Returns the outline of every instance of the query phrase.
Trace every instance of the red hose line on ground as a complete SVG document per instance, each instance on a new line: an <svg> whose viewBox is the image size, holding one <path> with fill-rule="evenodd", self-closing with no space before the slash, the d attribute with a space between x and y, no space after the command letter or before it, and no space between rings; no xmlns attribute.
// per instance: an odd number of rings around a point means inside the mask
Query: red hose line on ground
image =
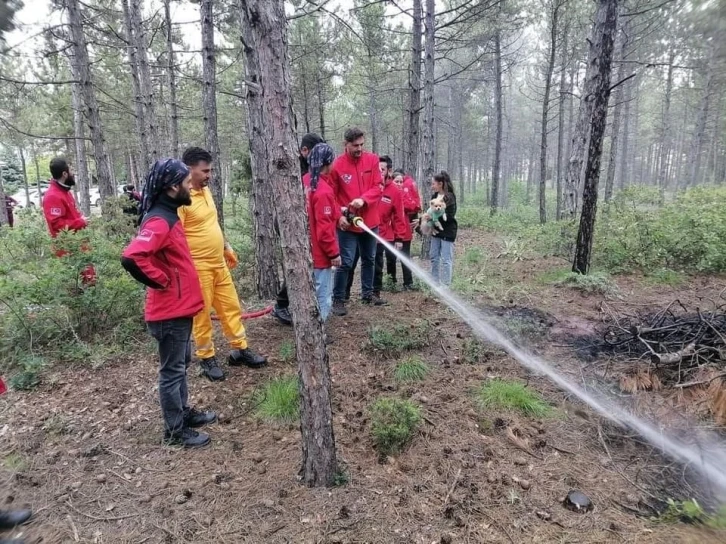
<svg viewBox="0 0 726 544"><path fill-rule="evenodd" d="M245 313L241 314L241 319L250 319L260 317L268 314L272 312L274 306L270 306L265 309L253 312ZM211 320L219 320L219 315L215 314L211 316Z"/></svg>

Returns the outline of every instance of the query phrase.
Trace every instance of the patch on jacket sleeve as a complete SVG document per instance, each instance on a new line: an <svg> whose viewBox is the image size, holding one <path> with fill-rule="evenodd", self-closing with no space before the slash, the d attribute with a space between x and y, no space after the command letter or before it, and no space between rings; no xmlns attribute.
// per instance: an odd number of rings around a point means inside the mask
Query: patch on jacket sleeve
<svg viewBox="0 0 726 544"><path fill-rule="evenodd" d="M154 233L151 230L147 229L143 229L138 233L137 238L140 241L146 242L150 242L152 238Z"/></svg>
<svg viewBox="0 0 726 544"><path fill-rule="evenodd" d="M50 209L50 215L55 216L61 216L62 214L62 209L57 207L55 207Z"/></svg>

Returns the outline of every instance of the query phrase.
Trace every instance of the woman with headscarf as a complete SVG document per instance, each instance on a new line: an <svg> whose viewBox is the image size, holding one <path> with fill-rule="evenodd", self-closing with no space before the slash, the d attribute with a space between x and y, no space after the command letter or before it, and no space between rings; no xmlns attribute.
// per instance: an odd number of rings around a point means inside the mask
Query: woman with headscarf
<svg viewBox="0 0 726 544"><path fill-rule="evenodd" d="M164 440L167 444L188 447L199 447L209 443L210 437L193 429L217 420L216 413L209 411L198 411L188 406L187 368L191 360L191 335L194 316L205 307L200 283L177 211L180 206L191 204L191 173L184 163L175 159L162 159L155 163L148 175L143 189L139 213L141 226L137 235L122 253L122 265L138 281L147 286L145 318L149 332L157 340L160 358L159 377L159 394L165 429Z"/></svg>
<svg viewBox="0 0 726 544"><path fill-rule="evenodd" d="M335 195L329 183L328 175L335 157L332 147L326 143L318 143L307 156L309 170L302 179L306 189L307 206L312 250L316 294L322 319L326 321L332 306L333 268L341 265L341 261L336 230L341 211L336 203Z"/></svg>

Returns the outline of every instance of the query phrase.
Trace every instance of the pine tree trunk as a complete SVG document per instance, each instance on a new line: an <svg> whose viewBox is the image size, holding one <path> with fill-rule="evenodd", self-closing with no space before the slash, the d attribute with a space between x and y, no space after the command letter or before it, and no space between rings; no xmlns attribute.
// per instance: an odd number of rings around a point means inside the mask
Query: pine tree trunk
<svg viewBox="0 0 726 544"><path fill-rule="evenodd" d="M623 85L621 84L615 91L612 121L608 168L607 168L604 199L608 204L612 199L618 156L618 150L621 116L623 100ZM624 59L627 46L628 34L624 28L619 41L620 41L616 58L621 61ZM623 78L625 73L624 64L621 62L616 73L615 82Z"/></svg>
<svg viewBox="0 0 726 544"><path fill-rule="evenodd" d="M557 146L556 177L556 220L560 220L562 216L562 193L563 189L562 176L563 158L565 134L566 96L566 70L569 32L569 25L566 23L563 33L563 42L561 48L560 70L558 110L558 133Z"/></svg>
<svg viewBox="0 0 726 544"><path fill-rule="evenodd" d="M617 27L618 11L618 0L599 0L590 45L590 58L593 69L591 89L592 95L592 107L589 123L591 125L590 138L586 167L582 209L573 265L573 272L587 274L589 270L596 216L599 179L603 140L606 126L608 104L610 93L611 69L614 41Z"/></svg>
<svg viewBox="0 0 726 544"><path fill-rule="evenodd" d="M177 96L176 71L174 50L173 45L173 30L170 9L170 0L164 0L165 20L167 73L169 82L170 130L170 144L172 156L177 157L181 155L179 131L179 120Z"/></svg>
<svg viewBox="0 0 726 544"><path fill-rule="evenodd" d="M628 181L628 175L630 159L631 155L629 146L630 126L630 111L631 91L630 82L623 83L623 97L624 105L623 116L624 118L622 134L622 155L620 163L620 167L619 182L618 186L620 190L624 189L627 185Z"/></svg>
<svg viewBox="0 0 726 544"><path fill-rule="evenodd" d="M661 125L660 160L658 179L659 193L659 203L662 207L665 202L665 193L667 182L667 177L668 161L670 153L670 116L671 98L673 82L673 76L675 56L675 52L672 45L669 50L666 86L664 101L663 114Z"/></svg>
<svg viewBox="0 0 726 544"><path fill-rule="evenodd" d="M326 129L325 120L325 108L324 89L320 72L318 71L316 74L316 88L318 99L319 126L320 130L320 136L325 140L325 133Z"/></svg>
<svg viewBox="0 0 726 544"><path fill-rule="evenodd" d="M547 132L550 103L550 95L556 55L559 8L558 0L552 0L552 7L550 27L550 49L545 74L545 82L544 95L542 108L540 150L539 189L539 208L540 224L546 224L546 190L547 168Z"/></svg>
<svg viewBox="0 0 726 544"><path fill-rule="evenodd" d="M87 161L85 145L85 133L83 123L83 108L80 85L76 83L71 85L73 114L73 123L75 142L75 156L76 158L74 166L77 184L80 195L80 206L83 213L89 218L91 211L90 192L90 180Z"/></svg>
<svg viewBox="0 0 726 544"><path fill-rule="evenodd" d="M302 481L309 486L330 486L334 483L337 467L331 403L331 380L323 331L313 283L305 200L300 175L296 141L293 126L290 90L290 75L284 6L283 0L240 0L243 44L246 58L254 57L261 70L259 81L264 131L262 137L270 157L261 157L259 162L263 162L272 186L277 214L282 219L279 224L294 329L299 378L300 402L300 425L302 436Z"/></svg>
<svg viewBox="0 0 726 544"><path fill-rule="evenodd" d="M210 186L218 213L220 225L224 228L224 190L223 181L219 174L221 168L217 124L216 85L216 64L214 35L213 0L201 0L200 6L202 29L202 54L203 76L202 93L206 148L212 156L214 167Z"/></svg>
<svg viewBox="0 0 726 544"><path fill-rule="evenodd" d="M130 12L134 38L136 46L138 69L144 108L144 120L148 133L148 140L149 166L160 157L159 140L154 100L154 89L151 80L150 69L147 50L150 46L147 42L146 33L142 20L141 0L130 0Z"/></svg>
<svg viewBox="0 0 726 544"><path fill-rule="evenodd" d="M105 137L100 114L90 70L90 63L82 23L82 16L78 0L64 0L68 15L73 50L71 71L75 79L80 81L85 111L85 117L89 127L94 152L93 152L99 184L99 191L101 200L115 196L116 192L113 182L109 157L107 153Z"/></svg>
<svg viewBox="0 0 726 544"><path fill-rule="evenodd" d="M494 38L494 74L495 80L494 103L496 121L494 157L492 166L490 211L491 215L495 215L500 205L500 181L503 126L502 66L501 51L501 31L497 28ZM501 0L499 5L500 15L502 10L503 0Z"/></svg>
<svg viewBox="0 0 726 544"><path fill-rule="evenodd" d="M422 195L422 205L425 210L430 197L429 184L435 172L435 118L434 105L435 55L435 0L426 0L425 29L424 72L424 86L423 90L424 114L422 137L423 173L419 183ZM424 236L421 255L424 259L429 256L430 236Z"/></svg>
<svg viewBox="0 0 726 544"><path fill-rule="evenodd" d="M250 201L253 221L255 248L256 284L258 296L263 299L274 299L279 287L278 243L275 228L275 206L273 189L270 180L269 166L270 158L266 144L263 105L262 68L259 64L260 56L254 51L248 48L249 44L256 43L253 28L245 24L243 10L240 9L240 27L243 32L241 36L245 57L245 103L247 115L247 132L249 136L250 156L252 176L252 193Z"/></svg>
<svg viewBox="0 0 726 544"><path fill-rule="evenodd" d="M409 75L409 84L408 123L406 151L404 166L404 171L415 176L418 169L420 130L421 94L422 38L422 5L421 0L413 0L413 10L412 15L413 19L411 61Z"/></svg>
<svg viewBox="0 0 726 544"><path fill-rule="evenodd" d="M716 51L716 43L711 43L709 56L706 66L705 80L697 118L689 155L691 163L689 174L686 180L687 186L694 186L701 182L701 169L702 155L706 132L711 96L713 92L715 55Z"/></svg>

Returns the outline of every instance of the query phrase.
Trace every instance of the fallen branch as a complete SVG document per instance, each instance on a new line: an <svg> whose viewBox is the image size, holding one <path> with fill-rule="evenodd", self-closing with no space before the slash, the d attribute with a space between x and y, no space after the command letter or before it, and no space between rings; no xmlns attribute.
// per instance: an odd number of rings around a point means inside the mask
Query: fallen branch
<svg viewBox="0 0 726 544"><path fill-rule="evenodd" d="M712 377L706 380L695 381L682 384L677 384L672 387L676 388L686 388L701 385L709 384L713 381L720 378L726 377L726 372L723 372Z"/></svg>

